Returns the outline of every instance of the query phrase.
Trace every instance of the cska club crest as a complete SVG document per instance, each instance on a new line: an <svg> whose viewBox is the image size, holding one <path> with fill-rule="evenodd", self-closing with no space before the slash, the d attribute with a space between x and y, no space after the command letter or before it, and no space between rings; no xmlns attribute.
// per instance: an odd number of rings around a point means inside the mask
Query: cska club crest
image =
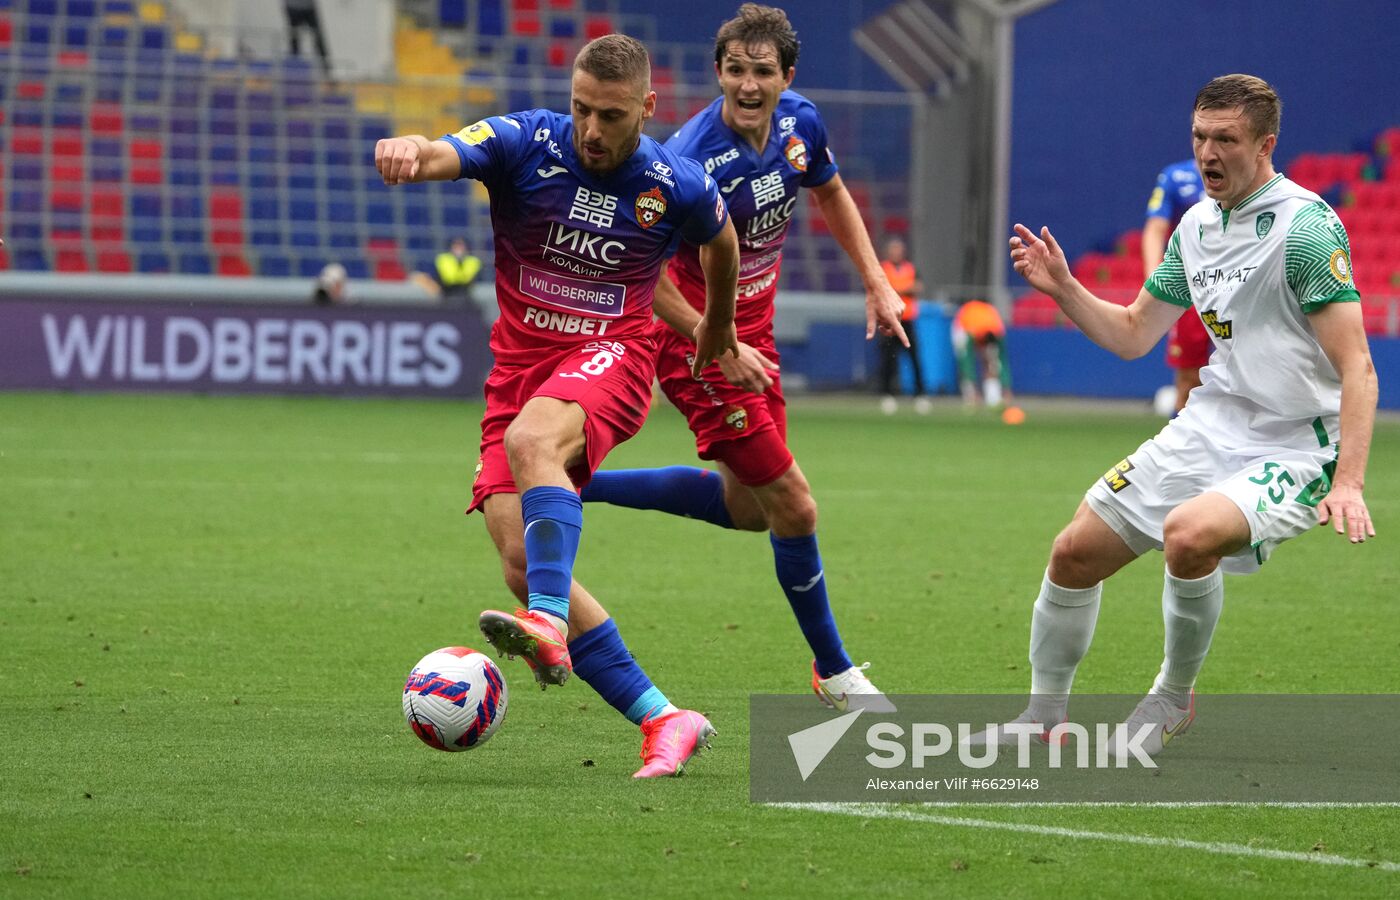
<svg viewBox="0 0 1400 900"><path fill-rule="evenodd" d="M638 195L635 201L635 211L637 222L644 228L649 228L661 220L667 210L667 202L659 187L654 187Z"/></svg>
<svg viewBox="0 0 1400 900"><path fill-rule="evenodd" d="M737 406L731 406L724 411L724 420L726 424L736 431L744 431L747 426L747 412L745 408Z"/></svg>
<svg viewBox="0 0 1400 900"><path fill-rule="evenodd" d="M785 156L789 164L799 172L806 172L808 167L807 149L804 142L794 134L789 137L785 149Z"/></svg>

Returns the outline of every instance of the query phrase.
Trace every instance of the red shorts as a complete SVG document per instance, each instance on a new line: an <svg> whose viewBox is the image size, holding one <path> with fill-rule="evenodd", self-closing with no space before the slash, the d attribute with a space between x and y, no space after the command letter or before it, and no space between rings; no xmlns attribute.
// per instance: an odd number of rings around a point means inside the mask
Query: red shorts
<svg viewBox="0 0 1400 900"><path fill-rule="evenodd" d="M481 447L469 512L477 508L490 494L517 493L504 445L505 431L529 399L542 396L578 403L585 412L585 460L567 471L572 482L579 488L586 484L610 450L637 433L645 421L651 403L651 385L654 375L655 345L649 336L616 341L598 340L575 345L526 366L496 366L485 384L486 411L482 421Z"/></svg>
<svg viewBox="0 0 1400 900"><path fill-rule="evenodd" d="M1175 369L1198 369L1208 364L1213 345L1199 314L1193 307L1182 314L1173 325L1169 335L1166 354L1166 359L1169 366Z"/></svg>
<svg viewBox="0 0 1400 900"><path fill-rule="evenodd" d="M772 372L773 384L764 394L758 395L731 385L724 377L717 362L708 366L697 380L691 373L694 345L667 327L658 325L657 375L663 392L685 417L696 438L697 453L700 459L721 461L733 471L740 482L753 488L773 482L791 467L794 459L786 446L786 411L779 376ZM777 361L778 355L771 341L752 344L768 358Z"/></svg>

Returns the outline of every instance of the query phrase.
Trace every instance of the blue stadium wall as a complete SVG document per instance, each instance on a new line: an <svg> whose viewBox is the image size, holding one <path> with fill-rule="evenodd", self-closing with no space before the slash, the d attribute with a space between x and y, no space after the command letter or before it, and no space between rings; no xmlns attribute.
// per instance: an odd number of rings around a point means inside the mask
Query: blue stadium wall
<svg viewBox="0 0 1400 900"><path fill-rule="evenodd" d="M1278 89L1284 105L1276 163L1281 165L1301 152L1345 152L1369 148L1370 138L1387 126L1400 124L1400 62L1396 34L1400 11L1394 0L1344 0L1223 3L1218 0L1180 0L1151 4L1101 0L1063 0L1023 18L1016 27L1011 192L1011 219L1034 227L1049 224L1069 256L1106 245L1121 231L1140 224L1156 173L1166 164L1190 157L1190 110L1198 88L1217 75L1243 71L1263 77Z"/></svg>

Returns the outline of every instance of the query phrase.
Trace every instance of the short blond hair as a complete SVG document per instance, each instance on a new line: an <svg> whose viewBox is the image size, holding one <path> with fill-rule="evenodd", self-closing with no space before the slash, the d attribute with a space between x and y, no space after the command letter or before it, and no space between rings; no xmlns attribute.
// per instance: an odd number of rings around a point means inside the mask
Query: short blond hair
<svg viewBox="0 0 1400 900"><path fill-rule="evenodd" d="M1254 131L1254 137L1279 134L1282 103L1275 89L1265 81L1255 76L1244 74L1231 74L1215 78L1202 88L1196 96L1194 110L1209 110L1241 108Z"/></svg>

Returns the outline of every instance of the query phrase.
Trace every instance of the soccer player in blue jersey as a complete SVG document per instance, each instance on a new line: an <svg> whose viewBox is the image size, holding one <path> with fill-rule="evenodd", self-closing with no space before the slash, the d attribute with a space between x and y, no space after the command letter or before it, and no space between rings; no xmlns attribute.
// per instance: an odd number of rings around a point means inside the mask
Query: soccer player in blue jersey
<svg viewBox="0 0 1400 900"><path fill-rule="evenodd" d="M1205 197L1204 186L1194 160L1188 159L1168 166L1159 173L1147 206L1146 220L1141 233L1144 277L1150 276L1162 262L1170 235L1185 212ZM1212 346L1199 314L1182 315L1169 330L1166 357L1168 365L1174 372L1175 408L1178 412L1185 407L1190 391L1201 383L1200 371L1209 361Z"/></svg>
<svg viewBox="0 0 1400 900"><path fill-rule="evenodd" d="M719 185L738 232L741 253L737 315L740 355L702 366L699 349L690 336L704 309L705 287L699 249L684 244L656 289L659 351L657 371L663 391L688 419L700 458L715 461L719 472L688 466L598 473L583 494L584 499L704 519L721 527L770 532L778 580L814 656L811 684L819 699L838 710L854 703L873 709L889 709L888 702L847 655L831 610L816 536L817 508L807 481L786 445L786 418L772 325L782 246L802 188L813 190L827 223L863 279L866 291L867 339L878 329L907 343L900 321L904 303L888 282L856 206L839 176L819 111L809 100L790 90L799 49L796 35L783 10L747 3L716 33L715 64L722 95L667 140L667 147L702 164Z"/></svg>
<svg viewBox="0 0 1400 900"><path fill-rule="evenodd" d="M578 492L611 448L636 433L649 411L655 356L651 309L653 289L663 264L683 238L697 245L706 287L705 311L694 325L696 372L725 352L738 352L733 322L738 254L736 235L713 180L699 167L640 133L655 107L647 54L640 42L613 34L587 44L576 57L572 75L571 116L537 109L489 118L435 141L416 135L383 140L376 146L376 165L387 184L470 177L484 182L490 194L496 256L496 290L501 313L490 338L495 363L487 381L481 450L471 509L481 508L502 562L506 584L529 608L511 613L488 610L479 618L483 634L499 651L526 659L540 684L562 684L572 670L643 731L643 765L635 777L675 775L714 731L702 714L675 708L633 660L605 609L571 577L583 519Z"/></svg>

